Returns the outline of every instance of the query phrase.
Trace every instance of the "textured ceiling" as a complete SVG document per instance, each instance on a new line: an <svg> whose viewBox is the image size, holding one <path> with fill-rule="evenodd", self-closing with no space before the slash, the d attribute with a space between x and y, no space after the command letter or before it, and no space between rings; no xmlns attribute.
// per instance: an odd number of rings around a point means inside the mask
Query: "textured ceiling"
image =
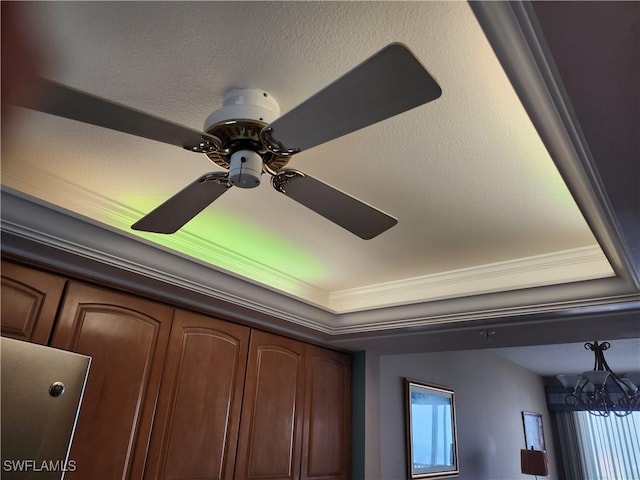
<svg viewBox="0 0 640 480"><path fill-rule="evenodd" d="M441 85L444 95L433 103L297 155L289 164L399 218L398 225L374 240L363 241L272 190L266 182L257 190L234 190L223 196L174 237L146 234L142 237L201 260L221 269L337 312L610 276L612 271L499 64L468 5L460 2L174 2L152 3L33 2L25 21L45 55L47 77L199 130L230 87L256 87L272 93L284 113L392 41L405 43ZM2 182L9 187L130 233L130 224L203 173L218 170L205 157L162 144L29 111L19 111L2 146Z"/></svg>
<svg viewBox="0 0 640 480"><path fill-rule="evenodd" d="M492 349L493 352L514 362L540 375L551 376L562 374L580 373L593 369L594 361L594 353L584 348L584 342L578 343ZM629 372L635 372L640 371L640 338L633 339L619 339L610 341L610 349L605 352L605 358L608 364L619 376ZM607 339L598 339L600 344Z"/></svg>

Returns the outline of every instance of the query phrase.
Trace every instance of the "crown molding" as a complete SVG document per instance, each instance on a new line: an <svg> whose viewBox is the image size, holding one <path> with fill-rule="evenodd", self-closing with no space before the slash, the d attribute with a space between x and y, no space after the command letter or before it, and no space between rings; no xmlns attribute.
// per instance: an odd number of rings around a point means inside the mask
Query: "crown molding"
<svg viewBox="0 0 640 480"><path fill-rule="evenodd" d="M517 316L515 309L489 312L486 318L472 321L451 322L445 319L439 324L382 330L362 331L332 336L329 344L334 347L362 351L393 354L432 351L468 350L514 346L565 343L597 339L640 338L640 326L637 321L640 310L640 294L631 294L598 299L589 305L582 301L573 302L573 308L568 308L572 302L563 303L563 308L557 309L552 305L540 306L538 313L522 309L522 316ZM485 334L488 331L496 332L488 340ZM501 312L508 316L500 317Z"/></svg>
<svg viewBox="0 0 640 480"><path fill-rule="evenodd" d="M508 318L616 303L639 297L622 278L614 277L558 285L483 294L337 314L260 285L215 269L209 265L38 200L2 186L2 245L3 253L85 279L103 282L173 304L253 325L323 342L346 335L420 328L497 318ZM571 261L588 256L589 249L585 249Z"/></svg>
<svg viewBox="0 0 640 480"><path fill-rule="evenodd" d="M449 328L455 325L470 324L485 321L507 322L516 317L521 321L525 318L536 315L556 315L560 312L588 313L597 310L612 310L626 304L640 305L640 295L636 292L629 292L624 281L616 278L609 278L582 282L486 295L481 295L458 299L433 302L428 305L407 305L384 309L346 314L340 317L340 324L332 329L334 335L347 337L354 334L359 335L384 331L395 334L409 330L415 334L424 330Z"/></svg>
<svg viewBox="0 0 640 480"><path fill-rule="evenodd" d="M228 268L223 269L214 265L210 267L232 276L239 276L233 272L241 271L248 280L259 278L261 286L277 285L279 291L310 304L337 314L472 295L528 288L612 276L613 271L598 245L470 268L333 292L327 292L221 246L209 240L185 231L181 236L173 239L176 251L190 251L196 258L221 258ZM144 214L136 210L53 174L37 171L27 179L11 177L12 184L47 198L58 198L64 205L72 205L81 198L84 205L78 207L90 212L93 218L109 218L120 224L128 224ZM77 245L72 248L67 240L63 248L77 251L81 256L85 253ZM161 274L157 271L144 271L145 276L160 278ZM166 248L136 236L140 241L161 249ZM131 262L123 258L123 268L131 269ZM168 282L178 285L182 283L175 278L166 278ZM54 243L61 242L58 238L50 240ZM191 285L197 290L202 289L197 285ZM188 281L182 287L187 288Z"/></svg>
<svg viewBox="0 0 640 480"><path fill-rule="evenodd" d="M341 313L427 301L520 289L595 279L614 276L612 269L599 246L595 245L576 249L486 265L363 287L333 292L329 295L329 305L332 310Z"/></svg>

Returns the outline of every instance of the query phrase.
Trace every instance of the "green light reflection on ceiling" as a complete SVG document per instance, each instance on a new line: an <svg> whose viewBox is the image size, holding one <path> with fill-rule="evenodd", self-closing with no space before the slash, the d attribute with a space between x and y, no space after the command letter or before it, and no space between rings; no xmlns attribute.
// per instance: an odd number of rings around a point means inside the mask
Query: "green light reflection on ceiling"
<svg viewBox="0 0 640 480"><path fill-rule="evenodd" d="M121 200L118 207L104 214L102 221L114 227L159 245L192 257L241 276L295 295L301 293L302 283L311 283L324 277L327 269L316 259L303 249L284 238L244 221L240 218L226 215L209 207L198 215L177 232L169 235L136 231L129 227L143 216L138 212L150 212L161 202L149 196L139 196Z"/></svg>

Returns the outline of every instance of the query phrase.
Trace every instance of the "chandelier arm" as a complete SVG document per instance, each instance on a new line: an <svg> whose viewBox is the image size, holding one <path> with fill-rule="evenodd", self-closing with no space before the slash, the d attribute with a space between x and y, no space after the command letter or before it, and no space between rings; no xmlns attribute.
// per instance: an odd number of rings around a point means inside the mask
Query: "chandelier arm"
<svg viewBox="0 0 640 480"><path fill-rule="evenodd" d="M600 364L603 368L604 369L608 371L615 376L617 376L615 374L608 365L604 356L603 352L607 350L608 349L610 345L608 342L603 342L605 343L600 344L598 350Z"/></svg>
<svg viewBox="0 0 640 480"><path fill-rule="evenodd" d="M581 406L579 407L587 408L587 406L577 394L573 393L570 393L565 396L565 403L570 406L576 407Z"/></svg>
<svg viewBox="0 0 640 480"><path fill-rule="evenodd" d="M594 354L594 363L593 370L598 370L598 351L599 347L598 342L587 342L584 344L584 348L593 352Z"/></svg>
<svg viewBox="0 0 640 480"><path fill-rule="evenodd" d="M609 342L598 343L598 341L584 343L584 348L593 352L595 360L593 371L608 372L607 379L601 384L592 384L585 375L577 382L572 391L569 390L564 402L571 407L586 410L594 416L609 417L611 413L618 417L628 416L633 411L640 411L640 388L633 389L632 385L624 381L610 368L604 356L604 351L608 350L611 346ZM593 388L592 392L587 390Z"/></svg>
<svg viewBox="0 0 640 480"><path fill-rule="evenodd" d="M640 395L637 391L636 393L625 394L621 399L620 405L622 408L616 411L614 409L614 414L619 417L623 417L628 415L634 411L638 411L640 404Z"/></svg>
<svg viewBox="0 0 640 480"><path fill-rule="evenodd" d="M608 397L605 392L597 388L589 399L588 411L593 414L597 416L608 417L610 414L610 402L608 401Z"/></svg>
<svg viewBox="0 0 640 480"><path fill-rule="evenodd" d="M634 396L633 392L629 392L630 388L622 380L609 366L604 356L603 352L610 348L610 342L604 342L599 345L595 342L596 353L601 369L609 372L609 378L616 386L624 399L631 398L640 398L639 394ZM611 405L615 406L615 403L611 401L609 389L607 380L604 386L606 389L607 396ZM626 410L629 411L628 407Z"/></svg>
<svg viewBox="0 0 640 480"><path fill-rule="evenodd" d="M609 369L607 370L611 373L609 373L609 378L613 380L613 381L621 392L626 395L633 395L633 392L629 393L630 389L622 380L619 376Z"/></svg>
<svg viewBox="0 0 640 480"><path fill-rule="evenodd" d="M596 364L596 368L593 368L599 370L604 371L605 369L606 362L604 358L603 352L599 345L598 346L596 342L595 358Z"/></svg>
<svg viewBox="0 0 640 480"><path fill-rule="evenodd" d="M586 343L584 347L594 352L594 366L593 370L597 370L602 371L606 370L610 371L604 358L604 351L608 349L610 345L607 341L600 344L597 341L592 343Z"/></svg>

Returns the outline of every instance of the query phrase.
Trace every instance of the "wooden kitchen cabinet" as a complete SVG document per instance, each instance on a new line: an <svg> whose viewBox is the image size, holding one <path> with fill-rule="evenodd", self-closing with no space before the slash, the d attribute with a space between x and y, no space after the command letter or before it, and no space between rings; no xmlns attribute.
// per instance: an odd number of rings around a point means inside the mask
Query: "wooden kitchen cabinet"
<svg viewBox="0 0 640 480"><path fill-rule="evenodd" d="M306 356L306 386L301 475L301 480L347 480L350 476L350 409L351 357L346 354L308 345Z"/></svg>
<svg viewBox="0 0 640 480"><path fill-rule="evenodd" d="M48 343L58 307L63 295L66 279L53 274L8 262L2 260L1 311L1 332L2 336L44 345Z"/></svg>
<svg viewBox="0 0 640 480"><path fill-rule="evenodd" d="M118 479L138 480L142 478L172 318L173 308L159 303L118 292L70 281L52 339L52 346L91 356L92 360L70 455L77 465L76 471L67 473L65 478L76 480L97 479L105 480Z"/></svg>
<svg viewBox="0 0 640 480"><path fill-rule="evenodd" d="M249 328L186 311L177 310L174 317L161 385L160 395L145 474L146 479L184 480L199 479L233 479L237 439L250 333Z"/></svg>
<svg viewBox="0 0 640 480"><path fill-rule="evenodd" d="M235 478L239 480L249 480L253 479L272 480L299 479L302 439L302 431L305 377L305 347L303 343L282 337L254 330L251 335L237 456Z"/></svg>
<svg viewBox="0 0 640 480"><path fill-rule="evenodd" d="M87 355L92 361L69 458L75 462L77 471L66 473L65 480L147 480L347 480L350 464L350 356L174 307L118 291L66 279L53 274L2 261L2 334Z"/></svg>

